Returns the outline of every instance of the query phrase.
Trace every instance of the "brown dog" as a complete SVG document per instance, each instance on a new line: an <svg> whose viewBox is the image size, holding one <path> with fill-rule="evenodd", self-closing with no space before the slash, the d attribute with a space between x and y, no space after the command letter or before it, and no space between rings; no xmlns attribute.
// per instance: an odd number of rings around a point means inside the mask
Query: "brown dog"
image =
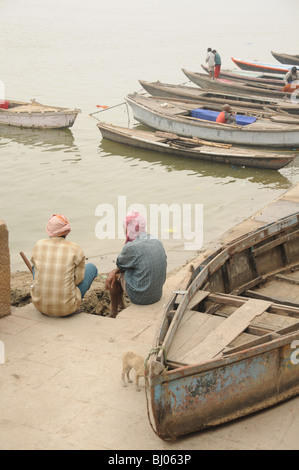
<svg viewBox="0 0 299 470"><path fill-rule="evenodd" d="M133 369L135 370L135 385L136 391L140 391L139 382L139 378L144 376L145 369L144 366L144 358L138 354L132 351L124 353L123 358L122 381L123 386L127 387L126 379L127 377L128 382L132 382L129 376L130 370Z"/></svg>

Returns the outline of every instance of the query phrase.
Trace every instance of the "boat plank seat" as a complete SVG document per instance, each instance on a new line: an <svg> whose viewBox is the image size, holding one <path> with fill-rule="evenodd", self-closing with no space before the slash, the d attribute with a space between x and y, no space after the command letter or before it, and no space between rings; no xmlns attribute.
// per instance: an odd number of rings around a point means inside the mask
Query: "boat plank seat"
<svg viewBox="0 0 299 470"><path fill-rule="evenodd" d="M195 306L196 306L203 300L210 295L210 292L208 291L202 290L198 290L193 297L192 297L187 306L187 309L193 310Z"/></svg>
<svg viewBox="0 0 299 470"><path fill-rule="evenodd" d="M252 320L257 316L265 312L273 302L255 299L249 299L231 315L222 322L212 331L205 338L205 339L192 348L190 346L189 350L185 356L181 358L181 362L190 364L209 361L219 354L225 348L241 333L247 328Z"/></svg>
<svg viewBox="0 0 299 470"><path fill-rule="evenodd" d="M270 281L261 286L256 290L252 290L250 289L244 292L247 297L258 298L266 300L271 298L273 302L292 306L299 307L299 284L294 280L292 283L291 281L287 282L286 276L284 280L277 278Z"/></svg>
<svg viewBox="0 0 299 470"><path fill-rule="evenodd" d="M180 324L177 332L174 337L167 355L167 360L181 363L183 357L187 354L190 349L195 347L200 342L220 324L226 320L227 318L191 310L187 310Z"/></svg>
<svg viewBox="0 0 299 470"><path fill-rule="evenodd" d="M276 308L274 304L267 311L263 313L252 322L251 325L257 328L267 329L274 330L295 324L298 320L299 316L299 311L297 312L298 316L290 316L276 312L271 312L272 308ZM221 305L218 304L218 307L216 311L213 310L213 314L226 316L227 317L231 315L235 311L234 307L225 304Z"/></svg>

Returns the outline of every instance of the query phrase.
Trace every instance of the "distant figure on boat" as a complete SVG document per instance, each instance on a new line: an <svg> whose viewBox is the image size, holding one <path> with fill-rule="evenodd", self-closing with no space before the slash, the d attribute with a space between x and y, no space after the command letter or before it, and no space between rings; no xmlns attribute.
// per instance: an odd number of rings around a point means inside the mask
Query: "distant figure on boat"
<svg viewBox="0 0 299 470"><path fill-rule="evenodd" d="M230 105L227 104L222 106L223 111L219 113L218 117L216 118L216 122L223 123L232 124L236 124L236 119L235 114L231 109Z"/></svg>
<svg viewBox="0 0 299 470"><path fill-rule="evenodd" d="M145 305L152 304L159 301L162 295L162 290L166 277L167 260L164 248L161 241L146 233L146 222L143 216L135 211L133 211L126 216L124 223L124 228L126 236L126 241L124 246L116 261L117 268L109 273L106 283L106 288L110 291L111 303L111 310L109 317L115 318L118 313L118 306L123 307L123 293L127 294L131 302L138 305Z"/></svg>
<svg viewBox="0 0 299 470"><path fill-rule="evenodd" d="M219 53L215 50L213 50L215 64L214 73L214 78L218 78L220 73L221 65L221 58Z"/></svg>
<svg viewBox="0 0 299 470"><path fill-rule="evenodd" d="M85 256L81 248L77 243L70 241L66 241L66 236L70 233L71 229L68 219L63 214L54 214L49 218L46 229L49 238L40 240L36 244L33 250L31 261L33 268L33 285L31 291L32 302L37 309L42 313L51 316L61 317L70 315L76 312L80 306L82 299L94 280L98 273L97 268L91 263L85 264Z"/></svg>
<svg viewBox="0 0 299 470"><path fill-rule="evenodd" d="M284 92L291 92L295 90L295 89L299 87L299 74L297 68L294 66L288 71L284 78L285 85L282 90Z"/></svg>
<svg viewBox="0 0 299 470"><path fill-rule="evenodd" d="M206 62L208 67L209 73L209 78L212 79L214 78L214 72L215 62L215 58L211 48L209 48L207 49Z"/></svg>

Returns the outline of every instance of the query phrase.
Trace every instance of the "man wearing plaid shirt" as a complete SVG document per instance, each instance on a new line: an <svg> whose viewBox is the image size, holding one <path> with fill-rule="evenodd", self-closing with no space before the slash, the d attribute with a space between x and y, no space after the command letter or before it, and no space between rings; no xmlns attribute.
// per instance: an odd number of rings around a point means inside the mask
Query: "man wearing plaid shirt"
<svg viewBox="0 0 299 470"><path fill-rule="evenodd" d="M97 274L97 269L92 263L88 263L85 267L85 256L82 250L78 244L64 239L71 230L69 223L65 216L61 214L54 214L48 221L46 231L50 238L39 240L36 244L33 250L31 260L33 267L34 278L31 293L32 301L34 305L40 312L50 316L66 316L76 312L80 306L81 301Z"/></svg>
<svg viewBox="0 0 299 470"><path fill-rule="evenodd" d="M115 318L118 313L118 306L122 304L122 295L124 291L127 295L132 303L140 305L145 305L154 303L160 300L162 296L162 291L166 278L167 259L163 245L160 240L153 237L145 232L145 219L137 212L134 211L127 215L124 226L126 234L126 242L116 261L117 268L110 273L106 282L106 288L109 289L111 297L111 312L109 316Z"/></svg>

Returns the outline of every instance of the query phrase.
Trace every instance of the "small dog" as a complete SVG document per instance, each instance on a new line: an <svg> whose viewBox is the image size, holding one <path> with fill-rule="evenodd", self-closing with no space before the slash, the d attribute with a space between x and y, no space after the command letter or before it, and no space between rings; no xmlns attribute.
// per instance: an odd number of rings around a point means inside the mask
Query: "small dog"
<svg viewBox="0 0 299 470"><path fill-rule="evenodd" d="M127 387L126 379L127 377L128 382L132 382L129 376L130 370L133 368L135 371L135 385L136 391L140 391L139 382L139 378L144 376L145 371L144 362L144 358L135 352L129 351L124 354L123 357L122 381L123 386Z"/></svg>

